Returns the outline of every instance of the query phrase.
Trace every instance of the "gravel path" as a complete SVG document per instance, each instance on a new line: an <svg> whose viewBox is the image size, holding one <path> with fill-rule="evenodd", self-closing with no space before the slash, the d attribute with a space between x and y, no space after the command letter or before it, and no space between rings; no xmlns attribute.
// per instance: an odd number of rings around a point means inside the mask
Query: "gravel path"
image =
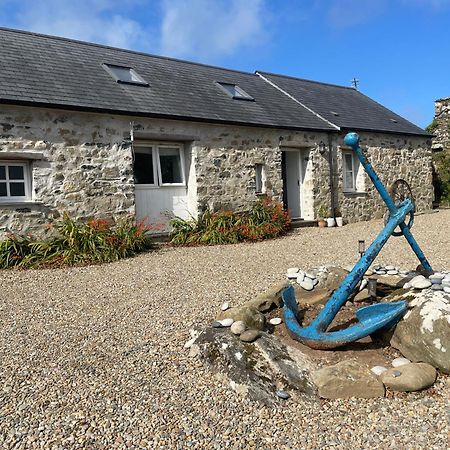
<svg viewBox="0 0 450 450"><path fill-rule="evenodd" d="M0 448L111 449L117 448L174 449L322 448L363 449L414 448L447 449L450 440L449 428L450 380L442 376L433 389L417 394L397 395L385 399L338 401L314 401L298 398L280 404L279 408L269 409L236 396L220 376L213 375L196 360L189 358L183 347L192 326L210 323L224 301L242 303L280 279L288 266L310 267L328 262L354 264L357 254L357 239L365 239L369 244L382 226L380 220L332 229L300 229L282 239L260 243L215 247L164 249L114 264L84 268L0 273ZM435 269L450 268L450 209L433 214L418 216L413 232ZM390 239L378 260L410 268L418 263L403 238Z"/></svg>

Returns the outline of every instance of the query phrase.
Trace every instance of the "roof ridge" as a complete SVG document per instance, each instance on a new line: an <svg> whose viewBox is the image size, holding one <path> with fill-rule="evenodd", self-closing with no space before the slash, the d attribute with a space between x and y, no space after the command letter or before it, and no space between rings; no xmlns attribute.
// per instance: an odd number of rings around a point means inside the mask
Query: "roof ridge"
<svg viewBox="0 0 450 450"><path fill-rule="evenodd" d="M333 127L337 130L340 130L340 127L327 119L303 103L301 102L295 97L277 85L276 83L269 79L263 76L263 74L257 71L255 73L263 80L277 89L289 98L313 114L320 119Z"/></svg>
<svg viewBox="0 0 450 450"><path fill-rule="evenodd" d="M165 60L172 61L199 66L223 70L236 73L240 73L248 75L256 76L255 72L246 71L228 68L204 63L200 63L192 61L149 53L117 47L86 41L60 36L45 34L37 32L4 27L0 27L0 31L4 31L29 35L33 35L45 38L81 44L92 47L96 47L114 50L118 50L123 52L145 56Z"/></svg>
<svg viewBox="0 0 450 450"><path fill-rule="evenodd" d="M275 76L297 80L315 84L319 84L324 85L336 87L344 89L355 90L353 91L359 92L358 90L350 86L345 86L331 83L318 81L292 76L262 71L257 70L255 73L258 72L262 74L265 74L269 76Z"/></svg>

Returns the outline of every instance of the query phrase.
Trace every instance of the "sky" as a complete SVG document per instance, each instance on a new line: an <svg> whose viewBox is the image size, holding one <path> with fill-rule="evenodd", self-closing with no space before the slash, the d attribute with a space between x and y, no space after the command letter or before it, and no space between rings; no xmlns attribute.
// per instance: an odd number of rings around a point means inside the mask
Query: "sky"
<svg viewBox="0 0 450 450"><path fill-rule="evenodd" d="M433 120L435 99L450 96L450 0L0 0L0 26L56 35L251 72L259 70L348 86L353 78L358 79L360 91L423 128Z"/></svg>

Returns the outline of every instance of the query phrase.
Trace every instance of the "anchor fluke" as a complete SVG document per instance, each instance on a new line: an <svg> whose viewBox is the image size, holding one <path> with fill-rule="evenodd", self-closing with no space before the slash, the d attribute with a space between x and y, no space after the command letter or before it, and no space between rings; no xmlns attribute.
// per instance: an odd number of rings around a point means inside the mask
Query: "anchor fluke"
<svg viewBox="0 0 450 450"><path fill-rule="evenodd" d="M283 291L282 296L284 303L284 321L292 337L297 340L312 348L319 349L331 349L356 341L372 334L381 329L390 328L404 315L407 309L407 301L401 301L389 303L381 303L360 308L356 312L356 316L358 323L352 326L341 330L329 332L318 329L317 325L314 321L308 327L301 327L297 319L298 315L298 306L295 297L294 289L292 286Z"/></svg>

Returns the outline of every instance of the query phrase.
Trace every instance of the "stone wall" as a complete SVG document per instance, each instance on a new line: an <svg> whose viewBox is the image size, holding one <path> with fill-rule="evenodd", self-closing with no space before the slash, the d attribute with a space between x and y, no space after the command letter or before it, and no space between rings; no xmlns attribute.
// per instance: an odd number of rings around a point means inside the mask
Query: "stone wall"
<svg viewBox="0 0 450 450"><path fill-rule="evenodd" d="M281 149L309 149L310 157L314 163L314 173L320 168L324 159L318 152L318 144L327 138L325 133L297 132L246 127L221 127L217 127L217 133L212 133L195 143L196 161L197 196L200 207L208 207L213 210L224 209L241 211L246 210L259 198L255 191L255 164L263 164L265 169L265 188L264 192L275 200L282 201L283 191L283 185L281 171ZM309 209L306 214L311 220L314 216L313 204L309 202Z"/></svg>
<svg viewBox="0 0 450 450"><path fill-rule="evenodd" d="M32 201L24 204L0 205L0 229L18 232L42 232L43 226L66 212L74 218L109 217L117 218L135 212L132 145L130 134L136 139L185 142L188 199L189 211L194 217L202 208L241 210L249 209L259 196L255 191L255 164L264 164L265 193L280 202L283 198L283 185L281 171L282 149L303 149L307 160L303 218L314 219L319 205L323 205L331 212L329 151L334 165L333 183L337 188L334 202L340 206L346 221L364 220L381 216L384 210L369 181L364 194L353 196L343 195L340 152L343 136L317 132L295 132L287 130L213 124L66 111L50 109L7 106L3 105L0 114L0 152L27 156L32 173ZM431 160L428 142L421 138L374 134L362 134L362 146L368 145L371 161L386 183L401 177L410 182L417 199L419 209L429 209L432 197L431 176Z"/></svg>
<svg viewBox="0 0 450 450"><path fill-rule="evenodd" d="M131 166L131 142L124 142L120 129L105 126L101 123L96 123L95 116L34 108L8 107L3 106L0 113L0 123L3 128L0 138L0 151L7 153L13 152L18 155L18 159L28 162L32 175L32 201L22 204L1 204L0 215L0 226L3 231L8 230L21 233L42 231L46 224L66 212L74 218L101 217L109 217L134 212L133 180Z"/></svg>
<svg viewBox="0 0 450 450"><path fill-rule="evenodd" d="M434 195L432 180L432 164L431 141L423 137L392 135L394 134L368 133L360 132L361 146L367 153L368 158L383 183L387 188L398 179L403 179L410 185L414 198L417 211L426 211L431 209ZM364 188L363 192L350 193L344 193L343 188L342 154L343 146L343 136L341 136L336 144L338 183L338 204L346 221L351 222L383 217L386 207L371 181L361 167L359 175L362 179L361 184Z"/></svg>
<svg viewBox="0 0 450 450"><path fill-rule="evenodd" d="M441 99L435 101L435 115L433 123L433 131L432 131L435 136L433 139L433 149L440 150L445 150L450 152L450 97Z"/></svg>

